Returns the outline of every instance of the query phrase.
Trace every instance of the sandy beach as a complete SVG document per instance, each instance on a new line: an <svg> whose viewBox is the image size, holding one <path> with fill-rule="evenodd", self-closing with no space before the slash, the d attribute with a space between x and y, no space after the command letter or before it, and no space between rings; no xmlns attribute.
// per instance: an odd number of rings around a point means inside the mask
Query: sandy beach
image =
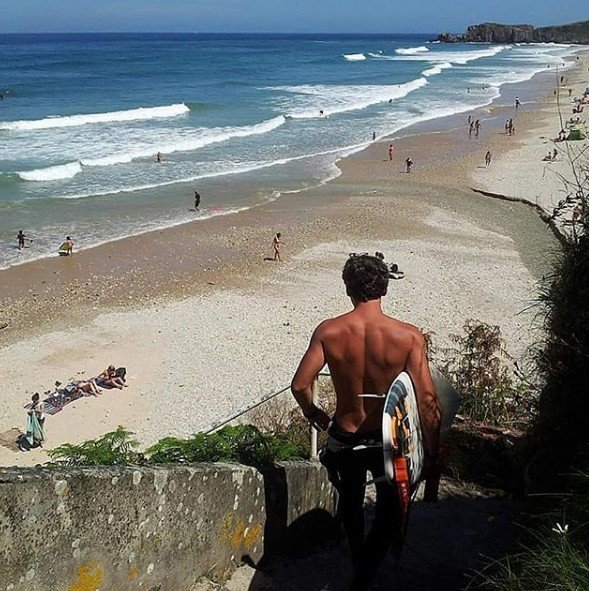
<svg viewBox="0 0 589 591"><path fill-rule="evenodd" d="M387 141L381 141L339 163L342 175L325 185L241 213L132 237L78 253L70 258L46 259L0 271L0 323L9 323L0 333L0 432L25 425L24 405L33 392L49 389L56 380L96 375L110 363L129 369L129 387L122 391L107 390L100 396L80 399L46 420L47 450L65 442L78 443L124 424L145 446L166 435L187 436L268 393L287 385L316 323L350 308L339 273L349 253L381 251L405 272L405 279L392 281L384 310L435 334L436 344L446 347L468 318L499 325L511 355L520 358L539 336L533 327L533 304L538 280L550 271L551 257L559 249L557 240L535 211L524 204L496 200L473 192L470 187L528 200L549 210L561 197L555 171L565 175L565 162L541 162L558 130L556 101L547 80L541 109L522 109L517 118L517 136L509 139L501 131L509 105L490 106L479 142L473 143L464 129L466 114L455 120L459 128L446 124L397 140L394 163L386 162ZM21 454L0 446L0 465L30 465L48 460L44 449ZM587 84L587 53L566 75L575 94ZM283 232L285 261L281 264L265 261L275 231ZM417 164L412 175L403 174L403 162L410 154ZM495 154L490 168L481 168L486 148Z"/></svg>

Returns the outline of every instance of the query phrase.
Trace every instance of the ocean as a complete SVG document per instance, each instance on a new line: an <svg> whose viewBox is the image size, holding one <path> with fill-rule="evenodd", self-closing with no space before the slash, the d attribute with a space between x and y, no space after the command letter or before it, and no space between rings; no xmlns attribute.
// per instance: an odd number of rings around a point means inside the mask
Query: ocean
<svg viewBox="0 0 589 591"><path fill-rule="evenodd" d="M219 35L185 34L83 34L77 35L0 35L0 165L0 268L55 254L66 235L71 235L78 249L193 220L231 214L282 196L295 199L298 192L338 176L336 160L368 146L374 132L378 139L403 132L416 123L465 112L500 99L504 85L530 80L535 74L558 66L578 49L571 45L495 46L477 44L445 45L428 42L428 35ZM16 234L21 228L33 241L23 252L16 249ZM200 211L191 211L195 189L203 196ZM156 163L156 152L162 153L162 162Z"/></svg>

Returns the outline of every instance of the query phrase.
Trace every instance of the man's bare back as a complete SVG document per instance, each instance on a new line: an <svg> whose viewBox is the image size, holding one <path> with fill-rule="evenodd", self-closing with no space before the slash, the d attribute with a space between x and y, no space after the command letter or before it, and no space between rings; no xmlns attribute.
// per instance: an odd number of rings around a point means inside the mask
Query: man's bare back
<svg viewBox="0 0 589 591"><path fill-rule="evenodd" d="M385 315L381 310L380 299L356 304L354 310L341 316L323 322L316 330L306 353L293 380L293 390L306 415L305 400L299 400L298 392L302 397L326 362L329 368L336 393L336 423L345 431L362 433L380 429L383 409L383 400L361 397L360 394L386 394L393 380L404 370L408 371L415 385L425 431L427 432L431 411L437 411L437 403L427 362L424 338L416 327ZM327 416L321 416L322 423L315 419L325 429ZM437 448L437 443L432 435L431 440L432 447ZM314 409L309 408L309 414L313 415Z"/></svg>
<svg viewBox="0 0 589 591"><path fill-rule="evenodd" d="M402 548L401 519L397 489L387 483L384 473L381 425L384 399L361 397L362 394L386 394L395 378L403 371L408 371L415 387L424 439L428 477L425 496L432 500L437 496L440 412L428 365L424 338L417 328L385 315L381 308L381 298L388 292L389 270L379 258L366 255L350 257L341 274L354 307L352 311L324 322L317 327L292 382L292 391L306 418L319 428L328 430L329 437L321 459L339 493L340 516L349 541L352 557L356 565L350 589L360 591L367 590L379 564L390 547L398 554ZM333 420L313 402L312 385L325 363L329 366L336 395L336 412ZM364 486L367 471L371 472L376 483L376 516L369 534L365 537L363 512Z"/></svg>

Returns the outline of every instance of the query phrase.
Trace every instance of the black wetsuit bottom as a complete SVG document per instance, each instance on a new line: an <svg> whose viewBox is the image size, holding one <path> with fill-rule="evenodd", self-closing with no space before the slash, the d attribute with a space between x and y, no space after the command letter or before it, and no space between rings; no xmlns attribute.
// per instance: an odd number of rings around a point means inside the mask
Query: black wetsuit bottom
<svg viewBox="0 0 589 591"><path fill-rule="evenodd" d="M328 432L332 440L322 452L321 460L327 468L332 482L339 493L338 514L348 539L355 570L352 589L357 590L367 589L390 548L397 557L402 550L401 517L399 498L397 489L384 479L384 465L382 445L382 436L380 432L358 434L345 432L335 422ZM374 520L367 534L365 534L364 496L369 471L374 479L382 479L375 483L376 497ZM354 449L364 445L368 447Z"/></svg>

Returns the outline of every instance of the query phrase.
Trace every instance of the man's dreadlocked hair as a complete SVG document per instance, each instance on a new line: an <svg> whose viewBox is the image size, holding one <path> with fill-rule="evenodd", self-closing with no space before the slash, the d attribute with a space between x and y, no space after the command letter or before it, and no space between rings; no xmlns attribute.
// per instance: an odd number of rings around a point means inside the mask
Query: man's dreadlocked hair
<svg viewBox="0 0 589 591"><path fill-rule="evenodd" d="M389 272L385 263L379 258L365 254L359 255L351 255L347 261L342 272L342 277L346 287L347 295L359 302L364 302L378 299L386 295L389 281Z"/></svg>

